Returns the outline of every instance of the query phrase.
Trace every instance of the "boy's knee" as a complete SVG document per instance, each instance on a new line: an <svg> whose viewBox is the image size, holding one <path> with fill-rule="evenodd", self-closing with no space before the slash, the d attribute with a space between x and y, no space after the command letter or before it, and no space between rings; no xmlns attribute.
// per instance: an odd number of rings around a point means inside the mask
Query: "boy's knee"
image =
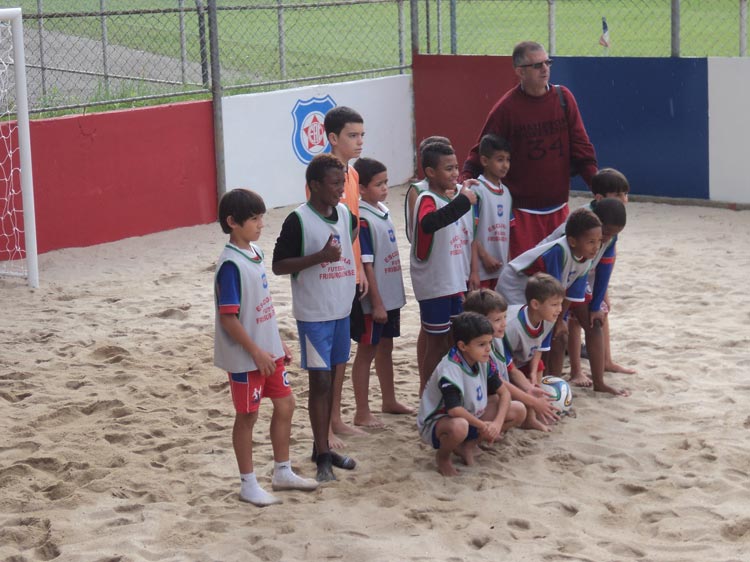
<svg viewBox="0 0 750 562"><path fill-rule="evenodd" d="M258 413L256 410L255 412L243 413L236 413L235 422L239 425L247 429L251 430L258 418Z"/></svg>
<svg viewBox="0 0 750 562"><path fill-rule="evenodd" d="M468 421L463 418L450 418L449 422L446 429L451 437L457 440L463 441L468 436L469 430L469 425Z"/></svg>
<svg viewBox="0 0 750 562"><path fill-rule="evenodd" d="M508 417L517 423L521 423L525 419L527 415L527 408L522 402L518 401L512 401L510 405L509 411L510 415Z"/></svg>
<svg viewBox="0 0 750 562"><path fill-rule="evenodd" d="M319 395L328 393L332 387L332 383L333 373L328 371L311 371L309 375L309 390L311 394Z"/></svg>
<svg viewBox="0 0 750 562"><path fill-rule="evenodd" d="M296 406L296 401L293 394L291 394L285 397L276 399L273 400L274 409L274 413L291 419Z"/></svg>

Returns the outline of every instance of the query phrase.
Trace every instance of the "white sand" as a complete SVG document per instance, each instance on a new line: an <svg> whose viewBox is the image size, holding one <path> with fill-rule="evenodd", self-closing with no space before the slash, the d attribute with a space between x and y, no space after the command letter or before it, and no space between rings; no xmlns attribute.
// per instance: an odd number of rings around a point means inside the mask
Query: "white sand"
<svg viewBox="0 0 750 562"><path fill-rule="evenodd" d="M433 452L419 442L413 416L385 416L389 429L347 440L347 451L361 463L354 472L336 471L341 481L312 493L282 493L285 504L262 509L238 502L238 477L230 439L233 411L224 374L212 366L212 271L225 237L216 224L176 230L89 248L58 251L40 256L42 288L33 292L12 278L0 282L0 560L335 560L358 561L431 560L646 560L669 561L748 560L750 556L750 381L750 339L748 297L750 270L750 212L632 202L611 287L615 359L638 369L638 375L608 375L609 382L632 389L632 398L613 398L576 390L576 418L568 418L550 434L516 431L451 480L436 473ZM419 313L410 289L395 353L398 396L416 407L415 341ZM293 431L292 459L300 473L313 475L305 373L292 369L298 405ZM297 350L288 279L270 277L283 335ZM271 451L267 428L271 407L266 403L257 430L256 469L263 484L270 485ZM261 242L269 258L286 209L271 210ZM403 189L394 189L389 200L401 234ZM350 419L354 408L350 380L346 380L344 416ZM373 404L378 407L377 380L372 376ZM409 255L401 235L403 260Z"/></svg>

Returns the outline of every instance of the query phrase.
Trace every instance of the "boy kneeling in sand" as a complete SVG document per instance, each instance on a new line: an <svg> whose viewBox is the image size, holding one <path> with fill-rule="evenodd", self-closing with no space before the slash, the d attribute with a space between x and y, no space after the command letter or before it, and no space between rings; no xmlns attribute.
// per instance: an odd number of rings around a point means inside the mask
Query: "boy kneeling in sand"
<svg viewBox="0 0 750 562"><path fill-rule="evenodd" d="M231 393L236 412L232 438L241 478L240 499L263 507L282 501L259 487L253 468L252 434L262 396L270 398L274 407L270 430L275 462L272 480L273 490L314 490L318 485L317 481L299 477L293 472L289 458L289 443L292 419L295 403L284 366L292 361L290 353L280 337L263 261L263 252L253 243L259 239L263 225L262 217L266 210L262 198L253 191L236 189L223 195L219 205L219 219L222 230L231 236L219 258L214 286L216 311L215 332L215 365L228 372Z"/></svg>
<svg viewBox="0 0 750 562"><path fill-rule="evenodd" d="M510 407L510 394L500 377L495 362L490 360L493 337L493 327L487 318L478 313L466 312L455 317L452 322L454 345L442 359L427 382L421 399L417 423L423 441L437 449L436 460L439 472L445 476L453 476L458 474L450 459L453 452L459 455L468 466L474 464L474 458L480 439L491 443L502 438L504 431L520 424L525 418L525 409Z"/></svg>

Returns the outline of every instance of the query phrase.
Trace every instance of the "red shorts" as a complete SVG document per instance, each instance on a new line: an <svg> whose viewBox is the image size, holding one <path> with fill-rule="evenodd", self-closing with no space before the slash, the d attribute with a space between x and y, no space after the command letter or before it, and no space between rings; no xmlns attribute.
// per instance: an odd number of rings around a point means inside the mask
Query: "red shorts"
<svg viewBox="0 0 750 562"><path fill-rule="evenodd" d="M551 213L543 214L531 213L518 208L513 208L513 218L510 228L509 253L509 260L536 246L539 242L549 235L561 224L566 220L569 214L569 208L566 203L563 207Z"/></svg>
<svg viewBox="0 0 750 562"><path fill-rule="evenodd" d="M584 306L588 307L590 303L593 299L592 293L587 291L585 295L584 301L571 301L569 306L569 310L573 310Z"/></svg>
<svg viewBox="0 0 750 562"><path fill-rule="evenodd" d="M498 278L492 278L494 279L489 279L481 281L480 282L480 288L484 288L489 289L494 291L497 284Z"/></svg>
<svg viewBox="0 0 750 562"><path fill-rule="evenodd" d="M273 399L286 397L292 394L292 390L288 380L283 358L278 358L276 362L276 368L273 374L267 377L261 375L259 370L243 373L228 373L232 398L236 412L240 414L257 412L262 398L267 397Z"/></svg>

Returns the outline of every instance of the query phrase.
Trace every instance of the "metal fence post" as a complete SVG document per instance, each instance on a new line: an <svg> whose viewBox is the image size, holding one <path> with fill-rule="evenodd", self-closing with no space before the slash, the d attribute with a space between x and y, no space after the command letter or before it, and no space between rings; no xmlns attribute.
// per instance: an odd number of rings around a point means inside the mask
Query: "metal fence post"
<svg viewBox="0 0 750 562"><path fill-rule="evenodd" d="M671 0L671 57L680 57L680 0Z"/></svg>
<svg viewBox="0 0 750 562"><path fill-rule="evenodd" d="M399 58L400 74L404 74L405 58L405 23L404 0L398 0L398 42Z"/></svg>
<svg viewBox="0 0 750 562"><path fill-rule="evenodd" d="M185 25L184 14L184 0L178 0L179 16L179 25L180 47L181 69L181 75L182 83L186 85L186 61L187 57L186 48Z"/></svg>
<svg viewBox="0 0 750 562"><path fill-rule="evenodd" d="M37 24L39 39L40 62L41 72L41 84L43 96L46 96L46 69L44 53L43 26L43 8L42 4L43 0L37 0L37 16L38 14Z"/></svg>
<svg viewBox="0 0 750 562"><path fill-rule="evenodd" d="M199 42L201 66L202 84L207 90L209 87L209 81L208 60L206 44L205 11L202 0L195 0L196 4L198 18Z"/></svg>
<svg viewBox="0 0 750 562"><path fill-rule="evenodd" d="M548 52L550 56L556 56L556 7L555 0L548 0L548 39L549 43L548 48Z"/></svg>
<svg viewBox="0 0 750 562"><path fill-rule="evenodd" d="M436 0L436 7L437 29L437 50L438 54L442 54L442 0Z"/></svg>
<svg viewBox="0 0 750 562"><path fill-rule="evenodd" d="M740 11L739 42L739 55L743 57L747 55L747 27L748 5L748 0L740 0Z"/></svg>
<svg viewBox="0 0 750 562"><path fill-rule="evenodd" d="M107 28L107 24L105 12L106 8L106 0L100 0L100 11L101 33L103 64L104 82L106 95L109 96L110 91L109 88L108 63L107 52L108 37Z"/></svg>
<svg viewBox="0 0 750 562"><path fill-rule="evenodd" d="M279 60L280 76L282 80L286 78L286 63L285 40L284 9L283 0L277 0L277 20L278 40Z"/></svg>
<svg viewBox="0 0 750 562"><path fill-rule="evenodd" d="M213 107L214 133L217 189L217 195L219 199L226 191L226 184L223 129L222 90L220 71L219 46L216 0L208 0L209 37L211 60L212 103Z"/></svg>
<svg viewBox="0 0 750 562"><path fill-rule="evenodd" d="M431 28L430 5L429 0L425 0L425 12L426 34L426 50L428 54L431 53Z"/></svg>
<svg viewBox="0 0 750 562"><path fill-rule="evenodd" d="M451 40L451 54L457 54L457 0L450 0L450 18Z"/></svg>
<svg viewBox="0 0 750 562"><path fill-rule="evenodd" d="M412 55L419 54L419 32L418 9L418 0L410 0L410 14L411 36L411 43ZM413 58L412 60L412 66L413 64Z"/></svg>

